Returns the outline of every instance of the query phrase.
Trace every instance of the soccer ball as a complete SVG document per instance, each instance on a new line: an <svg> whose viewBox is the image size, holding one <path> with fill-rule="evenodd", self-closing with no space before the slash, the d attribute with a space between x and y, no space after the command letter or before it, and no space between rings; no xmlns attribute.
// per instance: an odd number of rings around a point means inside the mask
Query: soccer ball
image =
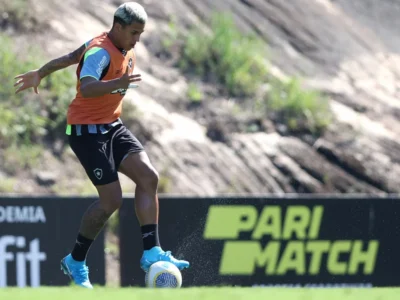
<svg viewBox="0 0 400 300"><path fill-rule="evenodd" d="M182 276L180 270L173 264L169 262L160 261L151 265L148 271L145 276L145 283L147 287L152 288L180 288L182 284Z"/></svg>

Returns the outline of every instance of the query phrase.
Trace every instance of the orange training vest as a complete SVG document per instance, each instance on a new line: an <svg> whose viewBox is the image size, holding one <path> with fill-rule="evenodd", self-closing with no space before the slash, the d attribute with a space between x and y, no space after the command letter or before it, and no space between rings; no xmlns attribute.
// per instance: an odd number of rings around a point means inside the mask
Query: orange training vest
<svg viewBox="0 0 400 300"><path fill-rule="evenodd" d="M111 93L99 97L87 98L83 98L80 91L80 73L83 63L83 59L86 52L93 47L100 47L106 50L110 56L110 62L108 70L102 80L106 81L122 77L125 72L127 66L129 65L129 74L132 74L135 63L135 56L132 48L125 56L118 50L108 37L107 33L105 32L92 40L86 49L82 56L76 72L77 78L77 93L75 98L69 106L67 114L67 124L107 124L116 120L120 117L122 108L122 101L126 91L125 89L120 89Z"/></svg>

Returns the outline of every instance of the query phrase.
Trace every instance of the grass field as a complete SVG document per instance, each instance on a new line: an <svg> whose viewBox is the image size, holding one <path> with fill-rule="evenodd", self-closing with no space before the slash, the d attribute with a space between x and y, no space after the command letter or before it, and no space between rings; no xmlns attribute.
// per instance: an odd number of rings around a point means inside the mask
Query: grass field
<svg viewBox="0 0 400 300"><path fill-rule="evenodd" d="M335 299L346 300L350 299L375 300L384 300L399 299L400 289L381 289L377 288L369 289L298 289L290 288L286 289L276 288L184 288L177 290L168 289L160 290L121 288L97 288L93 290L86 290L75 287L69 288L39 288L35 289L29 288L22 289L10 288L0 289L0 299L3 300L106 300L118 300L127 299L131 300L142 299L168 300L185 299L193 300L198 299L227 299L232 300L241 299L245 300L249 299L298 300L331 300Z"/></svg>

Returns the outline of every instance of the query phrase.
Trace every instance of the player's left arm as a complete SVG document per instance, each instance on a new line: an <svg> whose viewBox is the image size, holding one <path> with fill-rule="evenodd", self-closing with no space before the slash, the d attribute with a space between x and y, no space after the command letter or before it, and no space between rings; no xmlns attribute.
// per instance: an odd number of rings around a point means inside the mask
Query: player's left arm
<svg viewBox="0 0 400 300"><path fill-rule="evenodd" d="M38 94L38 87L42 79L47 76L54 72L68 67L74 64L79 63L81 57L87 46L87 42L77 49L65 55L52 60L47 63L40 68L35 70L32 70L24 74L18 75L14 78L18 80L14 85L14 87L21 85L16 91L16 94L20 92L29 88L33 87L36 94Z"/></svg>

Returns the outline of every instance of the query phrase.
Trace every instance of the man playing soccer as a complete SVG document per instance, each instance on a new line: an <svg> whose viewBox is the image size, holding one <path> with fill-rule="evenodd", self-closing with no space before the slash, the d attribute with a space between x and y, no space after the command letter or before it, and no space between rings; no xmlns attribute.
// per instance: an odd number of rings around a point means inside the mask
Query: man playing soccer
<svg viewBox="0 0 400 300"><path fill-rule="evenodd" d="M109 218L122 205L122 192L118 176L119 171L135 182L135 212L141 226L144 251L140 261L141 268L146 272L150 265L158 261L168 261L174 264L181 270L190 266L187 261L174 259L170 251L163 251L160 246L158 234L158 222L159 210L157 193L158 175L141 144L136 138L123 124L120 118L123 97L130 85L141 80L140 74L132 74L135 63L134 48L144 30L148 15L140 4L128 2L119 7L115 12L113 25L110 31L101 34L71 53L51 61L39 69L17 76L15 86L19 86L16 93L32 87L37 94L38 87L42 78L53 72L77 63L77 95L68 107L66 132L70 145L99 194L99 200L93 203L84 214L72 252L61 260L61 269L73 279L76 284L88 288L92 288L86 263L87 254L92 243Z"/></svg>

